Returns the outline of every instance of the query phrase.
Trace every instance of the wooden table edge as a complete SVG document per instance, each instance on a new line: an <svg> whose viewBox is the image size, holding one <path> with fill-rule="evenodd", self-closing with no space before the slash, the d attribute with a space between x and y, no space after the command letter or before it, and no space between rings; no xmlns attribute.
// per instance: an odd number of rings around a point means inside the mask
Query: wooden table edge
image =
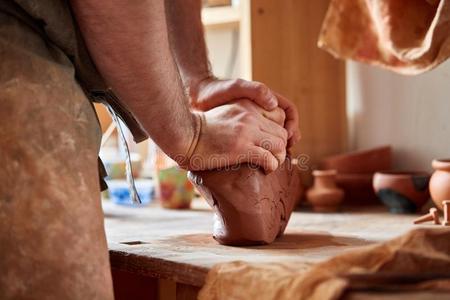
<svg viewBox="0 0 450 300"><path fill-rule="evenodd" d="M202 287L204 285L206 277L209 271L209 268L196 266L185 263L171 261L159 258L138 255L116 250L110 250L109 252L111 268L127 272L160 279L167 279L175 282L198 287Z"/></svg>

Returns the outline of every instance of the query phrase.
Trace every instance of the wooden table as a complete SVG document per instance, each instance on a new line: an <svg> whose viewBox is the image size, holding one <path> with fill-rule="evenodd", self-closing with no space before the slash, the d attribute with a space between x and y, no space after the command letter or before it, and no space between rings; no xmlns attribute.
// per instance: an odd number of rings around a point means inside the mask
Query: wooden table
<svg viewBox="0 0 450 300"><path fill-rule="evenodd" d="M175 293L166 291L175 288L170 282L175 282L177 299L189 299L194 297L203 284L208 271L214 264L240 260L254 263L299 261L308 264L314 264L356 247L387 240L402 234L413 228L412 222L416 215L393 215L388 213L382 207L328 214L323 214L308 212L294 212L292 216L284 236L270 245L253 247L232 247L219 245L211 236L212 224L212 212L203 201L196 200L192 210L168 210L155 206L143 208L129 208L104 202L105 224L115 284L116 294L136 293L135 297L129 297L128 299L174 298ZM158 282L155 278L164 280Z"/></svg>

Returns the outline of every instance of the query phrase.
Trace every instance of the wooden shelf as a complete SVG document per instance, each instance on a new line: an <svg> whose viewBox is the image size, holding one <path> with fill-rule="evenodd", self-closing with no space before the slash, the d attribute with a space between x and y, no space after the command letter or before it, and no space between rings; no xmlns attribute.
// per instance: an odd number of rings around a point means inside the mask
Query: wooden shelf
<svg viewBox="0 0 450 300"><path fill-rule="evenodd" d="M211 29L236 27L239 27L240 19L240 12L239 8L230 6L224 6L220 7L207 7L202 9L202 21L206 29Z"/></svg>

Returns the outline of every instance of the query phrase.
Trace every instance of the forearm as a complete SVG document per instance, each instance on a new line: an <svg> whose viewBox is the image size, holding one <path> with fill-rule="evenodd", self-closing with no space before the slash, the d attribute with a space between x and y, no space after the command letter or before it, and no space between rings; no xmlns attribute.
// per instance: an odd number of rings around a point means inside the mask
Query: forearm
<svg viewBox="0 0 450 300"><path fill-rule="evenodd" d="M204 37L203 26L201 20L201 0L165 0L166 4L166 16L169 33L170 44L184 84L190 94L197 91L188 90L197 86L199 82L212 76L207 55L207 50Z"/></svg>
<svg viewBox="0 0 450 300"><path fill-rule="evenodd" d="M171 54L167 34L167 27L164 14L164 0L125 1L71 0L71 3L78 23L90 53L97 67L107 83L131 111L156 143L167 153L172 156L185 154L194 135L195 123L184 94L175 63Z"/></svg>
<svg viewBox="0 0 450 300"><path fill-rule="evenodd" d="M169 32L169 41L185 87L191 100L191 106L204 111L235 100L245 98L250 99L267 109L274 109L277 105L277 99L269 89L262 84L257 82L250 82L242 80L217 80L213 75L210 69L204 35L203 26L201 20L201 0L165 0L166 4L166 16Z"/></svg>

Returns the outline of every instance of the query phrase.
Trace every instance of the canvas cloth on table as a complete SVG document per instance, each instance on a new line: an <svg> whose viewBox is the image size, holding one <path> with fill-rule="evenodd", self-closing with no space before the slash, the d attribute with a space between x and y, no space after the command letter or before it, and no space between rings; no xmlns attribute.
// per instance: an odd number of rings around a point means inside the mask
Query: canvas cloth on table
<svg viewBox="0 0 450 300"><path fill-rule="evenodd" d="M339 58L350 59L384 67L403 74L412 75L421 73L437 66L448 58L450 54L450 5L448 0L411 0L407 1L391 0L332 0L324 21L318 42L319 46Z"/></svg>
<svg viewBox="0 0 450 300"><path fill-rule="evenodd" d="M294 299L323 300L340 299L353 291L372 293L395 293L396 299L405 299L411 296L402 296L403 291L406 295L412 291L427 291L450 295L450 228L427 229L421 228L412 231L402 236L384 243L363 247L350 251L319 264L312 266L300 263L279 264L275 263L265 264L250 264L243 262L233 262L216 265L209 273L204 286L199 295L199 299Z"/></svg>

